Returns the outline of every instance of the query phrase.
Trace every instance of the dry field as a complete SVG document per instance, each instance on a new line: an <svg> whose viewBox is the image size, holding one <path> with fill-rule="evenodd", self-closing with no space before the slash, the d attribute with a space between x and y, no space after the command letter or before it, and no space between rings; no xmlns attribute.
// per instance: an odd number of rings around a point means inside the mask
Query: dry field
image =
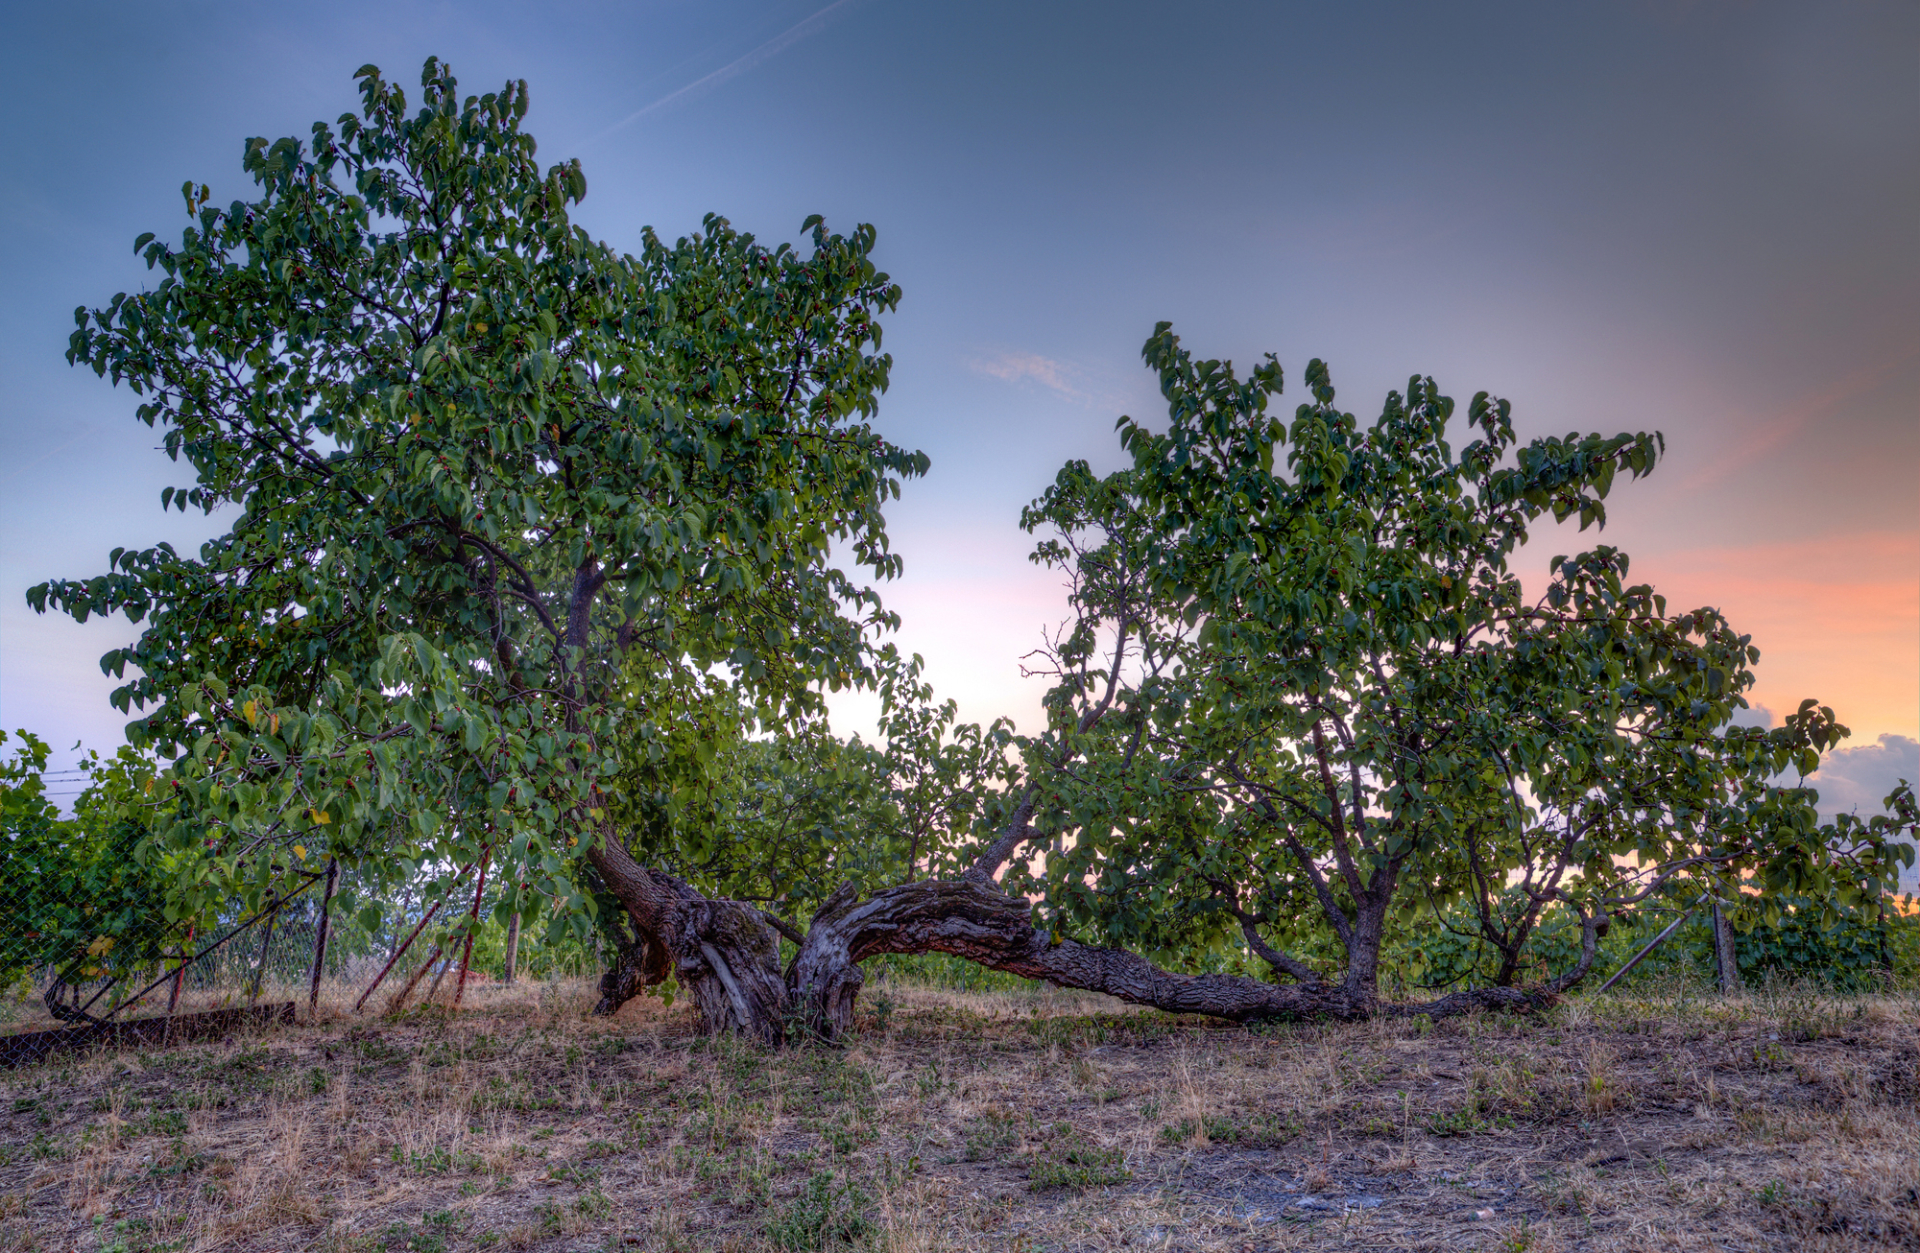
<svg viewBox="0 0 1920 1253"><path fill-rule="evenodd" d="M610 1022L585 1018L586 984L547 984L472 993L458 1014L436 1007L385 1021L323 1011L320 1022L149 1054L123 1051L0 1074L0 1250L281 1250L386 1251L651 1249L1100 1250L1116 1249L1835 1250L1920 1247L1920 1066L1913 998L1828 998L1785 993L1726 1001L1694 995L1570 1002L1546 1017L1237 1030L1128 1010L1102 998L1063 993L961 994L894 986L863 998L862 1035L847 1049L764 1052L693 1036L685 1008L637 1001Z"/></svg>

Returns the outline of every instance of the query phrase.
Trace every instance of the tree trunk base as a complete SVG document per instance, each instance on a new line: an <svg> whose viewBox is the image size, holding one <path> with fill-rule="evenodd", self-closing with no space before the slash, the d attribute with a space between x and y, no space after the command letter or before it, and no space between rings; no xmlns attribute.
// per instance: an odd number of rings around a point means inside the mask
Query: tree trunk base
<svg viewBox="0 0 1920 1253"><path fill-rule="evenodd" d="M647 988L663 983L672 971L664 949L648 940L644 934L631 933L625 928L616 928L618 945L614 962L599 980L600 998L592 1012L595 1016L611 1016L633 998L643 994Z"/></svg>
<svg viewBox="0 0 1920 1253"><path fill-rule="evenodd" d="M640 865L616 839L602 835L590 849L589 859L609 890L624 904L638 934L659 948L697 1010L703 1029L712 1034L735 1032L771 1045L783 1041L789 1016L788 992L779 967L778 935L758 910L743 902L708 899L677 877Z"/></svg>

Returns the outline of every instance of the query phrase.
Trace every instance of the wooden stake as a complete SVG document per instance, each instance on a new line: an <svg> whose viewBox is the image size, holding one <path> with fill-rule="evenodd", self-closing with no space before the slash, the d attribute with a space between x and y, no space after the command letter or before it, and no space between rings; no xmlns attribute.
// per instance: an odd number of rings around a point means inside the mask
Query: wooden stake
<svg viewBox="0 0 1920 1253"><path fill-rule="evenodd" d="M459 974L452 1004L457 1008L461 1003L468 974L474 935L486 880L491 848L483 852L469 923L460 961Z"/></svg>
<svg viewBox="0 0 1920 1253"><path fill-rule="evenodd" d="M309 1022L313 1020L317 1012L317 1003L328 943L331 902L337 889L338 877L338 864L336 858L329 858L327 874L320 910L310 982L309 1009Z"/></svg>
<svg viewBox="0 0 1920 1253"><path fill-rule="evenodd" d="M422 977L428 972L439 959L442 953L442 947L437 944L424 962L418 967L401 990L389 1001L386 1012L390 1014L398 1012L402 1008Z"/></svg>

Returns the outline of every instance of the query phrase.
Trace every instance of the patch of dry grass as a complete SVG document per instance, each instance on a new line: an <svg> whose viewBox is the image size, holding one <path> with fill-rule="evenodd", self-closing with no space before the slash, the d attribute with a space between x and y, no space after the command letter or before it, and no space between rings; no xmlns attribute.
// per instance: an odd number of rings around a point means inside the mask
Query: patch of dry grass
<svg viewBox="0 0 1920 1253"><path fill-rule="evenodd" d="M868 997L861 1035L846 1049L769 1052L693 1036L685 1008L640 1000L609 1022L587 1018L587 984L471 988L458 1014L440 1004L394 1019L356 1018L331 997L316 1021L153 1053L113 1052L0 1074L0 1249L29 1251L329 1250L338 1253L448 1253L472 1249L1254 1250L1336 1248L1551 1250L1913 1248L1920 1242L1920 1062L1912 998L1827 998L1785 991L1723 1001L1683 995L1572 1001L1546 1017L1241 1030L1134 1010L1082 993L968 994L893 986Z"/></svg>

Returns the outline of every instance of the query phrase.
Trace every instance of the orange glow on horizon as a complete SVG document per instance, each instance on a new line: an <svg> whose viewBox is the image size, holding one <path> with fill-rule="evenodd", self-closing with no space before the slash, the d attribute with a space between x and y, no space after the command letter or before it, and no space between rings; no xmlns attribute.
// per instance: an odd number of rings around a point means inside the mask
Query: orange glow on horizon
<svg viewBox="0 0 1920 1253"><path fill-rule="evenodd" d="M1630 576L1665 595L1670 612L1714 605L1762 651L1749 701L1781 718L1810 696L1831 707L1853 734L1846 746L1872 745L1881 734L1920 738L1920 535L1878 530L1784 543L1658 551L1634 543ZM928 576L911 569L909 578L884 590L888 606L903 613L903 629L895 641L905 650L925 653L937 694L957 698L963 719L986 721L1008 714L1030 733L1045 723L1039 707L1046 681L1020 678L1020 661L1067 613L1060 574L1027 565L1017 544L1003 540L950 545L976 554L970 570ZM865 699L851 694L833 701L851 729L866 722Z"/></svg>
<svg viewBox="0 0 1920 1253"><path fill-rule="evenodd" d="M1852 744L1872 743L1879 734L1917 736L1920 726L1920 536L1891 532L1871 532L1741 548L1712 548L1648 553L1634 559L1630 576L1665 595L1671 612L1708 604L1721 609L1736 630L1751 636L1762 653L1750 702L1781 716L1810 696L1829 706L1853 733Z"/></svg>

